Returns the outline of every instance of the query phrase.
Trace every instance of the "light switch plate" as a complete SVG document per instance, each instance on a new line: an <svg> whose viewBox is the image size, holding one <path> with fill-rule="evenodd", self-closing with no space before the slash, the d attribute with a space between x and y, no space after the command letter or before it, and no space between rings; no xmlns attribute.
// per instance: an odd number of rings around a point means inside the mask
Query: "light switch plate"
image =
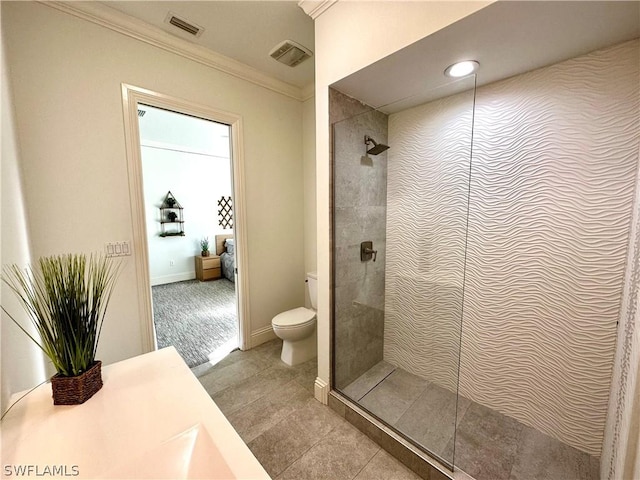
<svg viewBox="0 0 640 480"><path fill-rule="evenodd" d="M113 257L130 256L132 252L129 241L122 241L120 242L110 242L105 244L106 257Z"/></svg>

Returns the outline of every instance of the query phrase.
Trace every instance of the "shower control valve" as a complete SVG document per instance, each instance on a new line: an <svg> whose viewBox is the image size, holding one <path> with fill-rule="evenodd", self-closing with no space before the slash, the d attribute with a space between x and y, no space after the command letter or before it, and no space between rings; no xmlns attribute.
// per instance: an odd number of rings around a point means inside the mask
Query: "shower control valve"
<svg viewBox="0 0 640 480"><path fill-rule="evenodd" d="M377 255L377 250L373 250L373 243L370 241L366 241L361 243L361 249L360 253L361 261L367 261L372 259L375 263Z"/></svg>

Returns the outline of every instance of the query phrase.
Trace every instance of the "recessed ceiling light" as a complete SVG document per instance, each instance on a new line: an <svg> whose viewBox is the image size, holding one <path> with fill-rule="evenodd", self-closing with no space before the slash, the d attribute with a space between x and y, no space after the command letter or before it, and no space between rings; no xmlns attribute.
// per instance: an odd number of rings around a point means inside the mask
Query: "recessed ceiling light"
<svg viewBox="0 0 640 480"><path fill-rule="evenodd" d="M474 60L468 60L455 63L447 67L443 73L447 76L457 78L466 76L476 72L479 67L479 63Z"/></svg>

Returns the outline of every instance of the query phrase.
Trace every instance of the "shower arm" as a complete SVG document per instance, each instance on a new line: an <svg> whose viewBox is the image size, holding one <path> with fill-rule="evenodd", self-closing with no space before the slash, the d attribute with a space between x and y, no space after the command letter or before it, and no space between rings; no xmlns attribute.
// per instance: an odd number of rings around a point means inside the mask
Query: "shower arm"
<svg viewBox="0 0 640 480"><path fill-rule="evenodd" d="M368 135L364 135L364 142L367 149L366 152L368 154L377 155L389 149L389 146L377 142ZM372 144L374 145L370 148L367 148Z"/></svg>
<svg viewBox="0 0 640 480"><path fill-rule="evenodd" d="M378 143L372 138L367 135L365 135L365 144L368 145L372 142L374 147L378 145Z"/></svg>

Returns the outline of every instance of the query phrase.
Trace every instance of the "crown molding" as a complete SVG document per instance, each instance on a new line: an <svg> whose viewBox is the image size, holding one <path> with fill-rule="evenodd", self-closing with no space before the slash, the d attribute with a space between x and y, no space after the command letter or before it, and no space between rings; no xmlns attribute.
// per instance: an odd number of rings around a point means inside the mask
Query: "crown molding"
<svg viewBox="0 0 640 480"><path fill-rule="evenodd" d="M322 14L328 9L335 4L339 0L299 0L298 5L304 12L314 20Z"/></svg>
<svg viewBox="0 0 640 480"><path fill-rule="evenodd" d="M315 83L313 82L303 87L301 90L302 101L305 101L315 96Z"/></svg>
<svg viewBox="0 0 640 480"><path fill-rule="evenodd" d="M225 73L291 98L301 101L305 99L302 89L267 75L252 67L202 46L194 44L174 36L156 27L111 8L96 2L73 2L45 1L39 0L40 3L47 6L101 26L135 39Z"/></svg>

